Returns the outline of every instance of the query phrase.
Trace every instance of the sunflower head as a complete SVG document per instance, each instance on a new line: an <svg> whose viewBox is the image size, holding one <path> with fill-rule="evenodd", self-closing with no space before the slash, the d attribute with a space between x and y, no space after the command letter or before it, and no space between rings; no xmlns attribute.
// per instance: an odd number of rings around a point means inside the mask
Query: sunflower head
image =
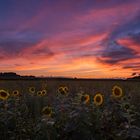
<svg viewBox="0 0 140 140"><path fill-rule="evenodd" d="M94 96L93 101L94 99L94 104L97 106L99 106L103 104L103 95L100 93L98 93Z"/></svg>
<svg viewBox="0 0 140 140"><path fill-rule="evenodd" d="M130 103L127 102L122 105L122 106L124 110L128 111L131 107Z"/></svg>
<svg viewBox="0 0 140 140"><path fill-rule="evenodd" d="M81 102L82 103L86 104L89 103L90 99L90 96L87 94L83 95L82 94L80 100Z"/></svg>
<svg viewBox="0 0 140 140"><path fill-rule="evenodd" d="M124 108L125 110L129 110L130 109L130 105L131 104L128 103L124 104Z"/></svg>
<svg viewBox="0 0 140 140"><path fill-rule="evenodd" d="M14 90L12 93L12 97L13 96L15 97L20 96L20 94L18 90Z"/></svg>
<svg viewBox="0 0 140 140"><path fill-rule="evenodd" d="M37 96L42 96L42 91L38 91L37 94Z"/></svg>
<svg viewBox="0 0 140 140"><path fill-rule="evenodd" d="M35 87L29 87L29 92L31 93L35 93Z"/></svg>
<svg viewBox="0 0 140 140"><path fill-rule="evenodd" d="M43 115L47 115L45 116L51 117L52 113L52 108L48 106L47 106L43 108L41 112L42 114Z"/></svg>
<svg viewBox="0 0 140 140"><path fill-rule="evenodd" d="M42 90L41 92L43 97L44 96L48 93L47 92L46 90Z"/></svg>
<svg viewBox="0 0 140 140"><path fill-rule="evenodd" d="M0 90L0 99L5 100L7 100L10 95L7 91L3 90Z"/></svg>
<svg viewBox="0 0 140 140"><path fill-rule="evenodd" d="M59 87L58 89L58 93L62 95L67 95L69 91L68 87L64 86L63 87Z"/></svg>
<svg viewBox="0 0 140 140"><path fill-rule="evenodd" d="M121 98L123 95L122 88L121 88L118 86L114 86L112 89L112 93L113 97L117 98Z"/></svg>

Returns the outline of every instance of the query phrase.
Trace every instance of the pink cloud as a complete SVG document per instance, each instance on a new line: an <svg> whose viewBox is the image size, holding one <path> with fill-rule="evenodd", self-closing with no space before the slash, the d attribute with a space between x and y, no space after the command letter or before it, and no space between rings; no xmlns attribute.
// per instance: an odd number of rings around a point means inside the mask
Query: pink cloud
<svg viewBox="0 0 140 140"><path fill-rule="evenodd" d="M138 12L140 11L139 6L139 4L137 3L125 3L127 4L118 5L101 9L94 9L90 10L86 13L85 14L78 17L75 17L75 20L76 18L78 22L83 23L83 22L87 23L93 21L93 24L98 23L97 27L99 25L100 27L100 22L102 27L103 23L107 23L107 25L105 26L112 24L119 24L121 22L127 22L136 16L137 16ZM125 21L124 19L125 17ZM109 21L110 19L110 23Z"/></svg>
<svg viewBox="0 0 140 140"><path fill-rule="evenodd" d="M72 11L74 2L74 0L71 2L62 1L56 5L51 9L48 5L40 6L39 8L39 12L35 13L27 20L21 20L20 17L16 20L16 16L9 20L20 21L17 25L16 32L12 33L16 35L18 34L22 36L24 31L32 32L33 31L37 32L37 36L40 31L43 35L34 43L29 45L22 48L19 53L12 55L0 48L1 54L0 56L1 70L13 70L24 74L29 73L37 75L48 75L48 74L56 76L63 75L63 76L92 77L108 77L120 76L123 74L126 78L134 69L130 69L122 68L125 66L133 62L139 62L139 58L135 58L132 52L129 57L123 55L124 52L128 53L132 51L128 51L124 50L118 53L113 47L112 51L108 52L107 47L105 49L106 41L109 39L110 35L115 28L116 30L118 26L128 22L135 18L139 12L139 7L138 3L126 3L110 7L105 7L101 8L97 7L80 12ZM133 38L121 38L117 40L118 44L135 51L138 54L135 56L139 57L140 55L139 43L132 39ZM62 14L69 11L67 10L71 11L68 18ZM100 52L105 52L104 56L100 56ZM115 58L114 61L112 61L115 56L118 57L122 57L122 59ZM28 35L22 39L28 40ZM102 62L98 60L99 55ZM50 32L46 32L48 28ZM118 63L116 66L114 62ZM80 3L76 3L77 6ZM59 14L57 19L57 14Z"/></svg>
<svg viewBox="0 0 140 140"><path fill-rule="evenodd" d="M135 41L133 38L129 37L125 37L125 38L118 39L117 43L118 42L120 45L127 46L125 47L129 48L133 50L140 55L140 42Z"/></svg>

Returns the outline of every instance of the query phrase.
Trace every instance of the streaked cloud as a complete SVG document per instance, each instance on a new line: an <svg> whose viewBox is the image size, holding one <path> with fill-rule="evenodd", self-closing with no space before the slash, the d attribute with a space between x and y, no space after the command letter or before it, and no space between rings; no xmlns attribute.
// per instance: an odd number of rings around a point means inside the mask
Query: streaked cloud
<svg viewBox="0 0 140 140"><path fill-rule="evenodd" d="M1 71L14 71L23 74L63 76L82 77L128 77L132 72L139 71L140 63L139 64L140 56L140 7L140 0L131 1L133 0L117 0L119 1L111 0L104 1L92 0L81 0L80 2L73 0L69 1L61 0L58 1L54 0L48 0L36 1L32 0L28 1L13 1L7 0L7 2L3 1L0 2L0 15L3 19L0 23L0 65Z"/></svg>

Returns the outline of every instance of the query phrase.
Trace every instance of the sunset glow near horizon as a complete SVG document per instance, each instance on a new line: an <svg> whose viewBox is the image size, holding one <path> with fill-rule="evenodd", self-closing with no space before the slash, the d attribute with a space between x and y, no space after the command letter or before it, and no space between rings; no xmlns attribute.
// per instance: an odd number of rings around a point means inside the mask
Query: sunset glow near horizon
<svg viewBox="0 0 140 140"><path fill-rule="evenodd" d="M84 78L97 78L128 77L135 72L140 72L140 0L0 0L0 72L15 72L21 75L51 76L79 77Z"/></svg>

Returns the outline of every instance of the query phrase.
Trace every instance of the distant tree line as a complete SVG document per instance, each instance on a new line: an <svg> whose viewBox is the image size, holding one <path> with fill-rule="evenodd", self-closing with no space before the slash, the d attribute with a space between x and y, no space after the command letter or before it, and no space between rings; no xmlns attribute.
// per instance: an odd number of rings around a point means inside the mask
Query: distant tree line
<svg viewBox="0 0 140 140"><path fill-rule="evenodd" d="M123 80L121 79L112 79L114 78L110 79L93 79L95 78L92 79L88 78L90 79L80 78L76 78L62 77L36 77L31 75L29 76L22 76L17 74L13 72L4 72L2 73L1 71L0 75L0 79L30 79L28 80L33 79L47 79L58 80L62 79L60 80L79 80L77 79L82 80ZM138 73L132 73L131 77L126 79L127 80L140 80L140 74Z"/></svg>
<svg viewBox="0 0 140 140"><path fill-rule="evenodd" d="M0 79L35 79L37 77L33 76L22 76L17 74L13 72L3 72L5 73L0 73Z"/></svg>
<svg viewBox="0 0 140 140"><path fill-rule="evenodd" d="M132 73L131 77L127 79L130 80L128 79L136 80L140 80L140 73L139 73L133 72L135 73Z"/></svg>

